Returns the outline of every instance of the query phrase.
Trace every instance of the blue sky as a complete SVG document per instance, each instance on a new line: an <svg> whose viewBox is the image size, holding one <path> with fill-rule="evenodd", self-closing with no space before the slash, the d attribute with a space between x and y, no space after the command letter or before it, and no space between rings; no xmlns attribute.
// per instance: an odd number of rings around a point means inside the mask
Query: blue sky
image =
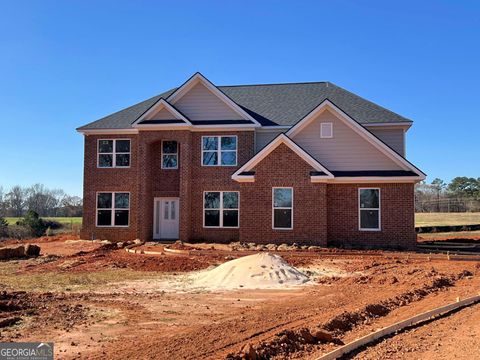
<svg viewBox="0 0 480 360"><path fill-rule="evenodd" d="M407 157L429 175L429 180L438 177L448 180L456 176L480 176L479 144L480 124L480 2L473 1L128 1L0 1L0 104L1 146L0 185L7 189L14 184L28 185L39 182L78 195L82 194L83 138L74 128L179 85L198 70L217 85L260 83L315 81L328 80L415 121L407 139Z"/></svg>

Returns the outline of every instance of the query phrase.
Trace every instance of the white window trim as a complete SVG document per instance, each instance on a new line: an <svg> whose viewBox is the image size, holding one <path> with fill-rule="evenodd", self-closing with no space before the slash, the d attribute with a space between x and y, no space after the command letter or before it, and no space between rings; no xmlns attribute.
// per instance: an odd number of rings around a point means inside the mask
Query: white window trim
<svg viewBox="0 0 480 360"><path fill-rule="evenodd" d="M174 140L162 140L161 145L161 169L166 170L177 170L178 168L179 159L178 158L178 149L179 145L178 141ZM177 144L177 149L176 153L168 153L164 154L163 149L163 143L167 141L175 141ZM163 159L164 155L176 155L177 160L176 165L175 167L164 167L164 164Z"/></svg>
<svg viewBox="0 0 480 360"><path fill-rule="evenodd" d="M97 191L95 199L96 203L95 222L95 227L100 228L127 228L130 226L131 212L130 208L131 198L131 193L128 191L118 191L114 192L110 191ZM112 208L98 208L98 197L99 193L112 193ZM115 208L115 193L128 193L129 199L129 204L128 208ZM129 214L128 219L128 225L115 225L115 210L128 210ZM98 225L98 210L111 210L111 225Z"/></svg>
<svg viewBox="0 0 480 360"><path fill-rule="evenodd" d="M208 191L204 191L203 194L203 223L202 221L203 228L209 228L209 229L213 228L236 229L240 228L240 192L238 191L231 191L227 190L223 191L214 190L210 190ZM228 226L223 226L223 211L225 210L237 210L238 212L238 226L234 227ZM217 208L212 208L206 209L205 206L205 195L206 193L210 193L212 192L216 192L220 193L220 208L216 209ZM232 192L237 193L238 197L238 208L228 208L224 209L223 206L223 193L225 193L226 192ZM219 210L220 214L220 219L219 226L206 226L205 223L205 211L207 210Z"/></svg>
<svg viewBox="0 0 480 360"><path fill-rule="evenodd" d="M238 162L238 136L236 135L206 135L201 137L201 166L204 167L233 167L237 166ZM235 137L236 145L236 149L234 150L221 150L221 138L224 137ZM227 152L235 152L236 155L235 160L235 164L227 165L222 165L221 162L221 153L222 151ZM203 138L214 137L218 139L218 146L217 150L204 150L203 147ZM204 156L204 152L217 152L218 165L204 165L203 160Z"/></svg>
<svg viewBox="0 0 480 360"><path fill-rule="evenodd" d="M320 138L325 139L333 138L333 123L331 122L321 122L320 125ZM330 136L328 136L324 135L324 126L329 126L330 128Z"/></svg>
<svg viewBox="0 0 480 360"><path fill-rule="evenodd" d="M275 230L293 230L294 224L294 191L293 187L272 187L272 229ZM275 207L274 204L275 200L274 195L274 190L276 189L291 189L292 195L292 203L291 207ZM274 210L277 209L287 209L291 210L291 227L287 228L282 227L278 228L274 226L275 222L274 221Z"/></svg>
<svg viewBox="0 0 480 360"><path fill-rule="evenodd" d="M363 188L358 188L358 227L359 231L381 231L381 190L380 188L368 187L361 187ZM362 190L378 190L378 194L379 200L378 208L361 208L361 200L360 195ZM361 211L363 210L373 210L378 211L379 215L378 228L362 228L361 225Z"/></svg>
<svg viewBox="0 0 480 360"><path fill-rule="evenodd" d="M103 138L101 139L97 139L97 168L102 169L123 168L130 168L131 166L132 157L131 154L132 150L131 145L131 139L127 138L121 138L115 139ZM130 152L116 152L116 141L118 141L119 140L124 140L129 141L130 145ZM128 154L130 155L129 162L129 166L117 166L116 163L116 155L118 154ZM106 153L100 153L100 151L99 147L100 141L113 141L113 145L112 152ZM111 154L112 156L112 166L110 167L102 167L99 163L100 155L109 155Z"/></svg>

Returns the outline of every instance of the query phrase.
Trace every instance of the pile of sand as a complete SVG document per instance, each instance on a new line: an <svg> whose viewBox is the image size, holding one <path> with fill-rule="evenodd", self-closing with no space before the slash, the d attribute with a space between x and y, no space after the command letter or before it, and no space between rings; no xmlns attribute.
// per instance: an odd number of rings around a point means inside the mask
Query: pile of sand
<svg viewBox="0 0 480 360"><path fill-rule="evenodd" d="M284 288L304 284L310 280L307 276L285 262L280 256L268 253L260 253L243 257L229 261L213 269L203 273L193 282L197 286L215 289L255 289Z"/></svg>

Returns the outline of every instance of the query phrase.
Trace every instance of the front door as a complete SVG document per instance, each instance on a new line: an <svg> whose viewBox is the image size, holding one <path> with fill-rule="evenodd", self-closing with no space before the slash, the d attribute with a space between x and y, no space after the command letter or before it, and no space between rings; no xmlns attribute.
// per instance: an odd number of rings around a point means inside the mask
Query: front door
<svg viewBox="0 0 480 360"><path fill-rule="evenodd" d="M179 235L179 198L154 198L154 220L153 239L178 239Z"/></svg>

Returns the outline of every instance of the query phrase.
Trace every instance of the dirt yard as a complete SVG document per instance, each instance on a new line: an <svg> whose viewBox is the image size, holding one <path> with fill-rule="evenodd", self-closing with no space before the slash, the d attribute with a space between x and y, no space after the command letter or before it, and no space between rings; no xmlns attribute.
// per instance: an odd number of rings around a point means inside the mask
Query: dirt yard
<svg viewBox="0 0 480 360"><path fill-rule="evenodd" d="M156 251L161 255L133 254L118 246L57 236L28 241L41 246L41 257L0 262L0 341L54 341L56 358L69 359L79 358L98 359L130 358L143 359L314 359L344 343L351 341L372 331L422 312L478 293L480 282L480 257L474 257L467 261L447 260L446 256L402 252L358 251L311 248L307 249L282 247L271 252L279 255L312 279L310 283L290 289L215 291L192 286L192 275L230 260L264 251L261 247L254 250L242 246L210 245L176 245L178 252L167 252L162 245L141 246L138 251ZM362 359L402 359L473 358L480 357L480 333L479 304L446 317L386 339L346 357Z"/></svg>

